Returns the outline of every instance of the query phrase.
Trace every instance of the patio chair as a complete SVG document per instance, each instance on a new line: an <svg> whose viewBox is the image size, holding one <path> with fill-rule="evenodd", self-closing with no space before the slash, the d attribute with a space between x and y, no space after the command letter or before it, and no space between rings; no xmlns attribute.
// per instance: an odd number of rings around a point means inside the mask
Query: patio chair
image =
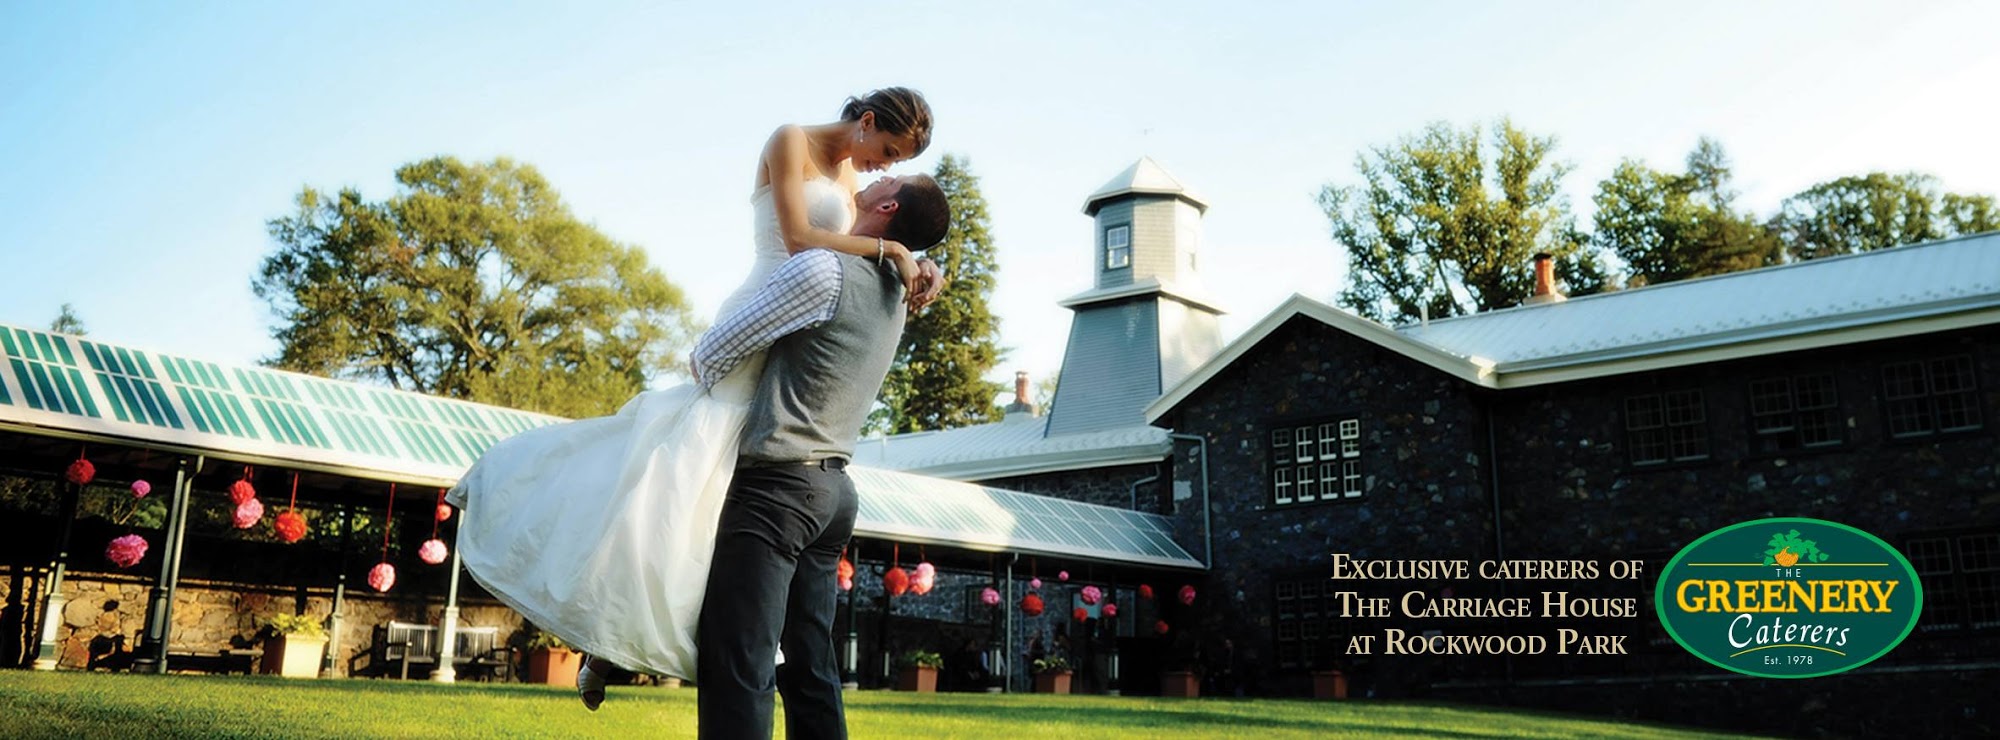
<svg viewBox="0 0 2000 740"><path fill-rule="evenodd" d="M437 665L437 644L434 626L392 621L387 624L374 627L372 633L372 644L364 651L356 653L349 661L349 675L383 676L392 668L396 669L398 677L409 679L412 665L419 667L419 678ZM355 663L364 658L368 659L366 665L357 669Z"/></svg>
<svg viewBox="0 0 2000 740"><path fill-rule="evenodd" d="M498 642L499 627L459 627L456 631L454 668L463 672L476 674L483 678L498 678L503 681L511 677L511 652Z"/></svg>

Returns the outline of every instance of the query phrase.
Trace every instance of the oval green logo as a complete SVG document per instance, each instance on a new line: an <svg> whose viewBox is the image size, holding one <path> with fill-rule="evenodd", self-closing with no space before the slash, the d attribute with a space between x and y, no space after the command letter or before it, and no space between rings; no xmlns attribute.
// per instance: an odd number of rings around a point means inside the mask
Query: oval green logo
<svg viewBox="0 0 2000 740"><path fill-rule="evenodd" d="M1921 610L1922 590L1913 567L1900 552L1869 533L1842 524L1809 518L1771 518L1735 524L1705 535L1679 552L1660 573L1655 604L1665 629L1686 650L1719 667L1747 675L1771 678L1807 678L1844 672L1877 659L1898 645L1914 629Z"/></svg>

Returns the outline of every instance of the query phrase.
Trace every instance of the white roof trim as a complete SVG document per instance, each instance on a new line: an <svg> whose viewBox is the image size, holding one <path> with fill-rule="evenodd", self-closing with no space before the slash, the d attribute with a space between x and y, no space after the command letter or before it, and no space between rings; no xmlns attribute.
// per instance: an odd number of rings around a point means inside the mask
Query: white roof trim
<svg viewBox="0 0 2000 740"><path fill-rule="evenodd" d="M1430 346L1416 342L1382 324L1350 314L1301 294L1295 294L1262 320L1146 408L1145 412L1148 422L1155 422L1239 359L1292 318L1303 315L1424 363L1473 384L1489 387L1497 387L1493 378L1493 363L1479 358L1467 358L1449 354Z"/></svg>
<svg viewBox="0 0 2000 740"><path fill-rule="evenodd" d="M1148 277L1129 284L1094 289L1063 300L1058 305L1065 308L1073 308L1090 304L1157 293L1189 305L1218 314L1228 313L1213 300L1189 288L1154 277Z"/></svg>
<svg viewBox="0 0 2000 740"><path fill-rule="evenodd" d="M1001 457L901 469L902 472L963 481L975 481L1123 465L1159 462L1172 453L1172 447L1170 443L1102 449L1068 450L1041 455Z"/></svg>
<svg viewBox="0 0 2000 740"><path fill-rule="evenodd" d="M1461 357L1408 338L1394 330L1297 294L1144 410L1149 422L1156 422L1293 317L1303 315L1416 360L1483 388L1519 388L1840 345L1987 325L2000 324L2000 306L1994 306L1991 296L1901 307L1883 311L1759 328L1751 331L1672 340L1604 353L1583 353L1499 365L1478 357ZM1826 326L1825 330L1805 331L1804 326Z"/></svg>

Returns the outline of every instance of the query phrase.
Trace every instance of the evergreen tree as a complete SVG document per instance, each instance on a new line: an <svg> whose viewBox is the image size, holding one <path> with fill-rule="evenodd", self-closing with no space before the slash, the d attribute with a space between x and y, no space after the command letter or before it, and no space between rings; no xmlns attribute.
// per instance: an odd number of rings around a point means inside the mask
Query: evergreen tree
<svg viewBox="0 0 2000 740"><path fill-rule="evenodd" d="M82 336L87 334L87 328L76 312L72 304L64 303L60 308L58 317L50 324L50 331L57 333Z"/></svg>
<svg viewBox="0 0 2000 740"><path fill-rule="evenodd" d="M878 405L865 432L894 434L959 427L999 420L1004 411L993 402L1004 386L983 379L1000 360L999 321L988 306L995 283L995 249L985 200L966 159L956 155L945 155L933 174L952 208L951 228L944 242L930 249L926 255L937 262L950 282L936 302L908 320Z"/></svg>
<svg viewBox="0 0 2000 740"><path fill-rule="evenodd" d="M693 331L683 294L633 246L619 244L573 216L536 169L503 159L473 165L442 156L406 165L395 172L402 191L384 202L369 202L351 188L330 197L309 186L300 193L294 214L268 223L278 248L264 260L252 286L281 319L273 333L281 348L269 366L326 376L375 380L406 390L574 417L608 414L677 362Z"/></svg>

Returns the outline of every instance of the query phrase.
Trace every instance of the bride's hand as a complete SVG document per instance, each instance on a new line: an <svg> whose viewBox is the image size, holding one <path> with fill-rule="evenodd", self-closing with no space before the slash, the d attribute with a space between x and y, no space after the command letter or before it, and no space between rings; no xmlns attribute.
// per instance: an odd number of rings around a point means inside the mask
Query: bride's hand
<svg viewBox="0 0 2000 740"><path fill-rule="evenodd" d="M919 260L921 293L911 293L908 301L910 310L915 313L935 302L946 285L946 280L940 267L930 259Z"/></svg>
<svg viewBox="0 0 2000 740"><path fill-rule="evenodd" d="M892 240L883 240L882 245L884 256L894 261L898 271L898 275L904 284L906 298L916 293L922 276L921 269L910 250L900 243Z"/></svg>

